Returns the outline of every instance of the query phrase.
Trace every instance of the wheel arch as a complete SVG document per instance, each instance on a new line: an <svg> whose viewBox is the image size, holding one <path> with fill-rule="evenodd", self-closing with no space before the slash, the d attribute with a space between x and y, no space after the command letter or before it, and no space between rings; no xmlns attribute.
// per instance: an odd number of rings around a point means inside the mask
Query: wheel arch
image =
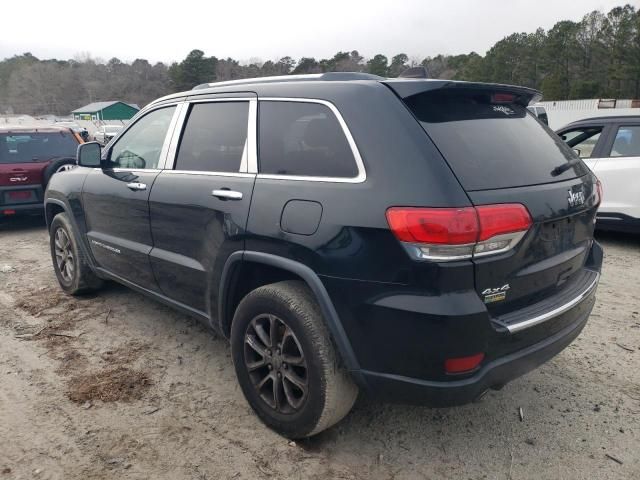
<svg viewBox="0 0 640 480"><path fill-rule="evenodd" d="M74 229L78 242L79 247L82 249L84 254L91 269L96 272L95 266L96 264L91 251L89 247L85 236L79 228L76 217L73 213L72 207L62 200L50 197L45 199L44 206L46 226L48 231L50 231L51 223L56 215L60 213L66 213L66 214Z"/></svg>
<svg viewBox="0 0 640 480"><path fill-rule="evenodd" d="M243 291L241 283L243 276L243 270L252 265L263 266L278 272L285 277L275 277L275 281L286 279L298 279L304 282L309 288L318 302L325 322L334 341L339 354L345 366L352 374L357 383L360 383L357 373L360 369L358 362L349 340L327 291L317 274L311 268L297 261L275 255L260 252L248 251L241 251L233 253L227 260L222 273L219 289L217 320L219 329L225 336L229 336L233 316L238 303L244 295L236 295Z"/></svg>
<svg viewBox="0 0 640 480"><path fill-rule="evenodd" d="M67 215L71 217L67 208L66 204L60 200L54 199L45 199L45 217L47 229L50 229L51 223L53 219L57 214L62 213L67 213Z"/></svg>

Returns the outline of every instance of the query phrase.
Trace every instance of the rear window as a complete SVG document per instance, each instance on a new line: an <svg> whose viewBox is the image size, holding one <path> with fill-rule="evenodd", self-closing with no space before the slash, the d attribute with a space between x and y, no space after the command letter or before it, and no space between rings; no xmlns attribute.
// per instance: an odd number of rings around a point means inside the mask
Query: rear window
<svg viewBox="0 0 640 480"><path fill-rule="evenodd" d="M555 168L577 158L575 153L549 129L541 125L526 107L514 103L504 102L506 95L499 95L498 99L490 92L455 89L455 91L441 90L418 94L404 100L443 155L465 189L469 191L513 187L555 182L570 179L587 173L587 167L579 161L561 174L552 173Z"/></svg>
<svg viewBox="0 0 640 480"><path fill-rule="evenodd" d="M259 165L261 173L284 175L343 178L352 178L357 176L358 172L356 161L340 123L329 107L320 103L281 101L261 101L259 108Z"/></svg>
<svg viewBox="0 0 640 480"><path fill-rule="evenodd" d="M78 145L77 141L71 132L37 133L39 132L25 133L0 133L0 164L19 163L24 163L42 161L46 161L58 157L75 157Z"/></svg>

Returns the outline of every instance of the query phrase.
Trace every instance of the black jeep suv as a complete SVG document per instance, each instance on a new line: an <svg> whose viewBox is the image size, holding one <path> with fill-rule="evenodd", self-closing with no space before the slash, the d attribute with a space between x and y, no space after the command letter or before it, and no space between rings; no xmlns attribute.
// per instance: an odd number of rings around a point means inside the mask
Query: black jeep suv
<svg viewBox="0 0 640 480"><path fill-rule="evenodd" d="M78 148L78 168L53 178L46 193L46 211L54 269L61 287L71 295L98 288L106 278L120 282L203 320L229 339L237 377L248 402L267 425L292 438L311 436L336 423L350 410L359 390L385 399L440 405L462 405L526 372L560 352L581 332L593 307L603 252L592 236L600 194L597 180L570 148L525 108L539 99L538 91L512 86L432 80L384 79L366 74L335 74L245 80L213 84L159 99L146 107L104 151L94 142Z"/></svg>

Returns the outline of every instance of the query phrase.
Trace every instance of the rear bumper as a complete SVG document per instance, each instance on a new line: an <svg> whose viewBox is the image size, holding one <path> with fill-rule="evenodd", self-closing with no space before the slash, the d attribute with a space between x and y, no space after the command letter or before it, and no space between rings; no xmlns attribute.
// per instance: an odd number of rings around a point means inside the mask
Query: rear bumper
<svg viewBox="0 0 640 480"><path fill-rule="evenodd" d="M593 291L589 298L582 302L579 307L581 311L576 320L555 334L537 343L515 352L496 359L486 364L474 375L461 380L445 381L430 381L394 375L365 371L361 372L370 394L384 400L415 404L423 404L439 407L460 405L472 402L489 389L499 389L510 381L534 369L556 355L569 345L580 333L586 324L596 298Z"/></svg>
<svg viewBox="0 0 640 480"><path fill-rule="evenodd" d="M324 279L356 355L360 368L353 372L361 387L371 395L385 400L441 406L458 405L471 402L488 389L495 389L533 369L556 355L576 338L586 323L594 304L602 258L602 248L594 241L586 258L584 266L561 291L508 315L492 317L474 290L427 297L395 286ZM476 371L454 375L445 373L445 359L470 356L481 352L486 356Z"/></svg>
<svg viewBox="0 0 640 480"><path fill-rule="evenodd" d="M43 199L44 192L42 185L21 185L19 186L4 186L0 187L0 216L7 215L6 211L13 212L9 214L20 213L31 213L42 212L44 208ZM16 191L33 191L32 195L37 201L19 202L13 202L8 199L8 193Z"/></svg>
<svg viewBox="0 0 640 480"><path fill-rule="evenodd" d="M32 204L10 205L0 205L0 216L7 216L11 215L18 214L44 213L44 208L43 204L39 203L37 204ZM13 213L7 213L7 211L8 211Z"/></svg>

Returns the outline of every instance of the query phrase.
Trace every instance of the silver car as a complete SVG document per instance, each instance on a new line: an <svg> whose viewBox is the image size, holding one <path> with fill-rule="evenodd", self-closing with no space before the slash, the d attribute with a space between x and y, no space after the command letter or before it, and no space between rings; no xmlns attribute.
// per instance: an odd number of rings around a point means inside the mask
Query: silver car
<svg viewBox="0 0 640 480"><path fill-rule="evenodd" d="M105 145L121 131L123 127L122 125L105 125L98 128L98 129L94 134L94 140L104 145Z"/></svg>

